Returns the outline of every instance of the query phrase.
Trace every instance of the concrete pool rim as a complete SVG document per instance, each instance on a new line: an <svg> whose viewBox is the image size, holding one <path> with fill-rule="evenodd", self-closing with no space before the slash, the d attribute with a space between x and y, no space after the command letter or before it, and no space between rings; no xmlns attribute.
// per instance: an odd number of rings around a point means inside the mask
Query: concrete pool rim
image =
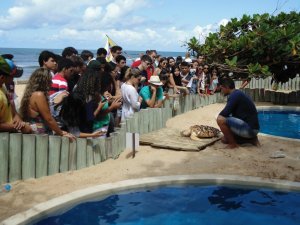
<svg viewBox="0 0 300 225"><path fill-rule="evenodd" d="M185 175L167 176L143 178L126 180L117 182L98 185L76 191L57 197L45 202L38 204L30 209L8 218L0 223L2 225L22 225L37 221L50 214L56 212L60 209L76 205L94 198L105 197L124 191L131 190L171 185L193 184L210 185L238 185L246 187L266 188L277 189L284 191L300 191L300 182L295 182L283 180L262 178L258 177L217 174L203 174L199 175Z"/></svg>

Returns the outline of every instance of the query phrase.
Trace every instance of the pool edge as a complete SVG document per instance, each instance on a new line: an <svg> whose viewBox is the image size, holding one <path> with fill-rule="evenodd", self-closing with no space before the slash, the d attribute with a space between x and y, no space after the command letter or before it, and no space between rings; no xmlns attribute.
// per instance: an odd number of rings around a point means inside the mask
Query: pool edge
<svg viewBox="0 0 300 225"><path fill-rule="evenodd" d="M99 185L72 192L39 204L26 211L17 214L6 219L0 223L2 225L24 225L53 212L58 210L60 208L82 202L85 199L89 199L95 196L107 196L126 190L166 185L187 184L196 184L194 183L203 184L233 185L254 186L261 188L270 188L293 191L300 191L300 182L296 182L274 179L268 179L259 177L245 176L214 174L202 174L200 175L183 175L169 176L153 177L127 180Z"/></svg>

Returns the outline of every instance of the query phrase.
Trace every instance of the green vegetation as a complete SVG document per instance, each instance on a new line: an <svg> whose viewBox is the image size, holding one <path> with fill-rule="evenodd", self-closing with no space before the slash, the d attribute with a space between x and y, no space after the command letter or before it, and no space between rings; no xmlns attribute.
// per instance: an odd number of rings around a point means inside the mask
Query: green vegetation
<svg viewBox="0 0 300 225"><path fill-rule="evenodd" d="M224 73L232 72L234 78L260 77L264 78L268 76L273 76L276 82L286 82L289 78L293 78L300 73L300 13L294 11L287 14L281 13L275 16L267 14L256 14L252 16L245 15L240 19L234 18L225 26L221 25L219 31L215 33L210 33L202 46L195 37L191 38L186 44L189 51L199 54L204 54L211 65L217 65Z"/></svg>

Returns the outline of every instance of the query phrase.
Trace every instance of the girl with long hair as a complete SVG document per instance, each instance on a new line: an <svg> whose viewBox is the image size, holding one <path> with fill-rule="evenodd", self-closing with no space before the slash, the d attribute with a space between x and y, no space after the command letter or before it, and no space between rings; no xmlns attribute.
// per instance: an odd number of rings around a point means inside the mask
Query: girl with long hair
<svg viewBox="0 0 300 225"><path fill-rule="evenodd" d="M67 132L60 129L57 123L51 114L49 104L49 100L48 93L51 87L52 81L52 77L49 70L44 68L39 68L33 72L29 79L28 83L25 89L23 97L21 101L20 112L21 115L24 120L25 121L29 122L34 133L39 134L43 134L47 133L50 134L53 132L58 135L68 137L72 139L76 138L71 134Z"/></svg>

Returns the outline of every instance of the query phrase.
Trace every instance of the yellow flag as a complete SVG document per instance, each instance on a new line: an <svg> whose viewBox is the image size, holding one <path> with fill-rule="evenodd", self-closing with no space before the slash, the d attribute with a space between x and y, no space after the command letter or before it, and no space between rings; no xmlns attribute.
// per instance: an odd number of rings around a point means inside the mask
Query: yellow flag
<svg viewBox="0 0 300 225"><path fill-rule="evenodd" d="M106 61L109 62L113 59L113 57L110 50L111 47L116 46L116 43L107 35L106 34L107 39L106 43L105 48L107 51Z"/></svg>

